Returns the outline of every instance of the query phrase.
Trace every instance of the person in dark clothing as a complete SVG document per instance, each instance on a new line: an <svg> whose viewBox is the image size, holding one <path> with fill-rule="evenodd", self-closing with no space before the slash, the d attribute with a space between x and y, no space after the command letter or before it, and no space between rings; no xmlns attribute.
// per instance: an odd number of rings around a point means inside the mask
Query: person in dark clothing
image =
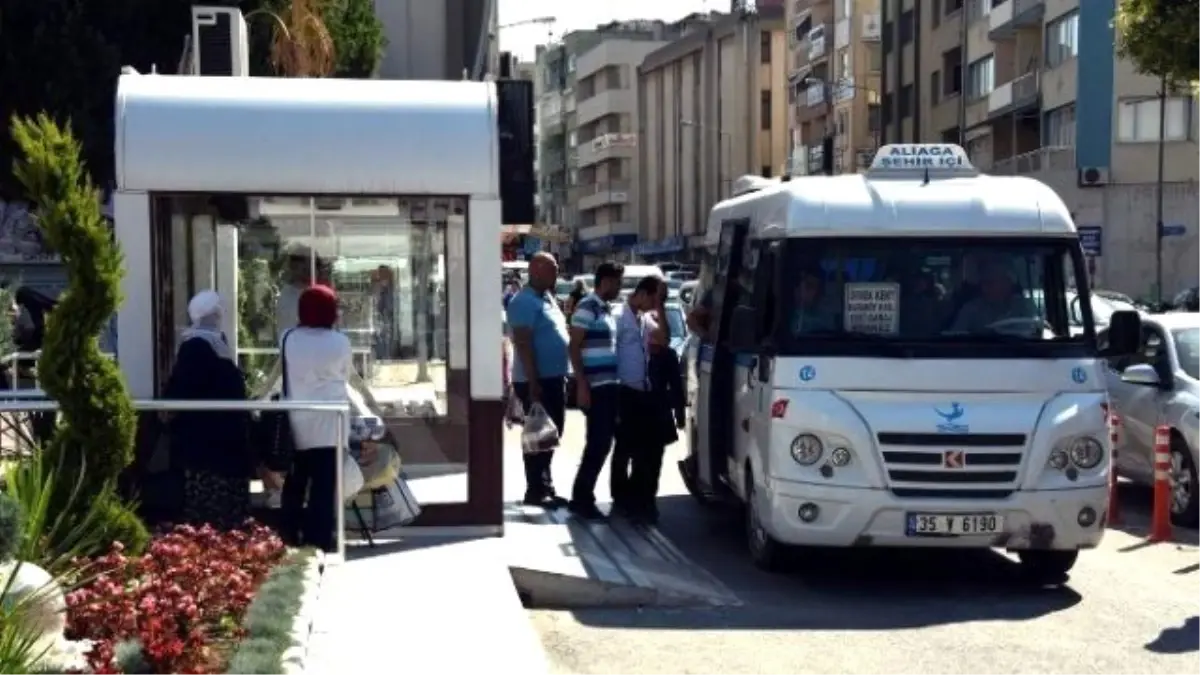
<svg viewBox="0 0 1200 675"><path fill-rule="evenodd" d="M577 279L574 283L565 303L564 312L569 320L575 309L583 298L588 294L584 283L582 279Z"/></svg>
<svg viewBox="0 0 1200 675"><path fill-rule="evenodd" d="M183 473L183 514L186 521L227 529L240 526L249 515L251 458L249 447L250 413L241 411L175 412L168 421L172 466ZM188 310L192 325L183 332L173 368L163 398L178 400L247 400L245 381L232 350L220 328L222 313L221 301L216 291L201 291L189 302Z"/></svg>
<svg viewBox="0 0 1200 675"><path fill-rule="evenodd" d="M659 517L656 502L665 447L678 440L677 430L683 428L686 420L686 399L681 364L675 351L670 348L670 328L666 316L665 303L667 292L667 284L660 284L655 309L649 315L647 378L650 392L637 401L628 398L621 414L634 416L632 430L622 422L622 428L634 438L626 438L631 444L629 476L621 509L627 517L637 522L655 523ZM637 410L631 410L629 405L637 403Z"/></svg>

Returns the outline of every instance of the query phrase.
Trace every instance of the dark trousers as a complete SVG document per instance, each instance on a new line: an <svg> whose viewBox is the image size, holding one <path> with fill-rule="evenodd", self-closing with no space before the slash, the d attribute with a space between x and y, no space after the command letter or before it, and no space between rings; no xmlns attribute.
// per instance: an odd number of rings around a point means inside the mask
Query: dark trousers
<svg viewBox="0 0 1200 675"><path fill-rule="evenodd" d="M665 447L660 438L662 402L655 398L655 393L622 386L619 393L618 425L611 469L610 484L614 505L625 510L645 513L654 511Z"/></svg>
<svg viewBox="0 0 1200 675"><path fill-rule="evenodd" d="M526 483L525 500L540 500L556 496L551 471L554 450L523 454ZM541 391L541 404L558 429L561 440L564 430L566 405L565 390L566 382L563 376L539 379ZM513 389L521 404L524 411L528 412L531 406L528 384L523 382L513 382Z"/></svg>
<svg viewBox="0 0 1200 675"><path fill-rule="evenodd" d="M316 547L328 552L335 551L336 543L334 530L337 522L335 507L338 456L335 447L323 447L296 451L293 465L285 480L281 498L286 534L295 543ZM339 503L336 508L343 508Z"/></svg>
<svg viewBox="0 0 1200 675"><path fill-rule="evenodd" d="M572 490L572 502L580 506L595 505L595 487L604 464L612 448L616 430L619 386L615 385L594 386L590 392L590 405L584 412L586 419L586 434L585 445Z"/></svg>

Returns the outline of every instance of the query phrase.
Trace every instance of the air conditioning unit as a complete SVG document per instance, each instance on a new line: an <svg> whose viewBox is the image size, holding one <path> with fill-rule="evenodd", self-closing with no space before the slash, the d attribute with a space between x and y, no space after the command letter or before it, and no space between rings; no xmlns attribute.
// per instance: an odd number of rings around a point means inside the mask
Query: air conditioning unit
<svg viewBox="0 0 1200 675"><path fill-rule="evenodd" d="M1109 169L1106 167L1081 167L1078 171L1078 186L1082 188L1091 187L1099 187L1107 185L1109 181Z"/></svg>
<svg viewBox="0 0 1200 675"><path fill-rule="evenodd" d="M192 6L192 51L192 74L208 76L249 76L249 58L248 29L241 11L235 8L200 6Z"/></svg>

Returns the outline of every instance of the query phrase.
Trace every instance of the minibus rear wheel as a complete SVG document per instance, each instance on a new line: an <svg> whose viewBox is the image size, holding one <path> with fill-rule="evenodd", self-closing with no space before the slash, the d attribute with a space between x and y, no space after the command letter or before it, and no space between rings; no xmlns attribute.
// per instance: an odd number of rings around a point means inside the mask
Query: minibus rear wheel
<svg viewBox="0 0 1200 675"><path fill-rule="evenodd" d="M764 526L756 497L753 476L749 466L746 471L745 500L744 510L747 545L751 559L755 566L766 571L777 572L782 571L786 551L786 547L771 536Z"/></svg>

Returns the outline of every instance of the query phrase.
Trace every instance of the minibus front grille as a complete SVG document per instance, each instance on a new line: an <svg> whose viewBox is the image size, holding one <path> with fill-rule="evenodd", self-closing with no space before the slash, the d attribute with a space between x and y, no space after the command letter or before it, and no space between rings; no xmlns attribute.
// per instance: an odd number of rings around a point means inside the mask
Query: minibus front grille
<svg viewBox="0 0 1200 675"><path fill-rule="evenodd" d="M881 453L890 490L898 497L959 499L1003 499L1016 490L1023 454L1021 449L995 446L981 447L958 443L961 438L955 435L953 446L948 443L951 439L943 435L940 447L934 448L915 446L882 449Z"/></svg>

